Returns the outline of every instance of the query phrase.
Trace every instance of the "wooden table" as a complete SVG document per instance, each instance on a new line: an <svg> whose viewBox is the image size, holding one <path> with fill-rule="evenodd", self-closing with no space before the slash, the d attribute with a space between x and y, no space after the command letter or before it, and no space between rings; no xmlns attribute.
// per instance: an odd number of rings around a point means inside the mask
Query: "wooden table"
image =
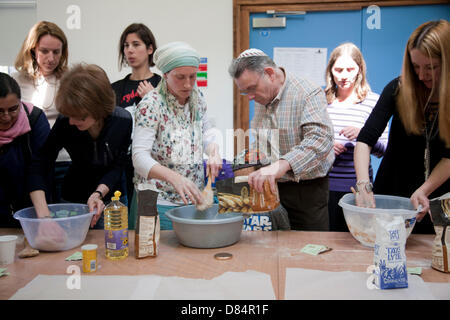
<svg viewBox="0 0 450 320"><path fill-rule="evenodd" d="M348 233L339 232L261 231L243 231L239 242L229 247L213 249L196 249L185 247L179 244L173 231L161 231L160 253L156 258L134 259L134 231L129 231L130 256L120 261L111 261L106 259L104 245L104 232L100 230L90 230L84 243L94 243L98 245L98 264L100 268L93 274L98 275L139 275L154 274L162 276L174 276L197 279L212 279L228 271L239 272L253 270L265 273L270 275L276 299L285 299L285 290L286 268L299 268L330 271L346 271L365 272L368 266L372 264L373 249L361 245ZM67 268L72 265L82 266L82 261L64 261L69 255L82 250L78 247L64 252L42 252L35 258L19 259L16 254L14 263L6 266L10 275L0 278L0 299L8 299L18 290L40 274L53 275L69 275ZM408 267L423 267L422 277L425 282L450 282L450 275L431 269L431 259L433 235L413 235L408 239L406 251ZM334 250L315 256L302 253L299 250L309 243L326 245ZM23 247L23 235L21 229L0 229L0 235L16 234L20 236L16 250L17 254ZM216 260L213 255L219 252L228 252L234 254L231 260Z"/></svg>

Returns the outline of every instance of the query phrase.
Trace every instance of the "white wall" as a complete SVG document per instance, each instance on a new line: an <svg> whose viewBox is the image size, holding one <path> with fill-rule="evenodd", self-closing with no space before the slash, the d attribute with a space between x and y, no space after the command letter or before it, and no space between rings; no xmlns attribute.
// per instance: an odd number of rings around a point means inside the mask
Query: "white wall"
<svg viewBox="0 0 450 320"><path fill-rule="evenodd" d="M24 39L29 30L36 22L36 8L24 7L20 8L16 7L4 7L0 6L0 66L13 66L16 56L20 49Z"/></svg>
<svg viewBox="0 0 450 320"><path fill-rule="evenodd" d="M130 72L130 68L118 71L118 44L121 33L130 24L134 22L144 23L152 30L159 46L172 41L185 41L195 48L201 56L208 58L208 87L202 91L206 94L210 115L225 138L226 131L233 128L233 100L232 95L233 83L227 71L233 56L232 25L232 0L134 0L122 1L100 0L37 0L36 21L43 20L52 21L62 28L68 38L69 46L69 63L85 62L98 64L108 73L111 82L118 80ZM0 43L10 43L3 41L12 39L17 53L30 26L34 24L30 21L23 22L11 19L12 25L7 29L3 28L4 23L0 16ZM79 28L70 29L70 25L77 26L73 11L68 10L74 4L79 10ZM0 64L13 63L14 55L8 54L9 61L0 60ZM228 158L232 158L233 150L230 146L224 154ZM14 30L14 36L10 35L6 30ZM16 29L11 26L22 26Z"/></svg>

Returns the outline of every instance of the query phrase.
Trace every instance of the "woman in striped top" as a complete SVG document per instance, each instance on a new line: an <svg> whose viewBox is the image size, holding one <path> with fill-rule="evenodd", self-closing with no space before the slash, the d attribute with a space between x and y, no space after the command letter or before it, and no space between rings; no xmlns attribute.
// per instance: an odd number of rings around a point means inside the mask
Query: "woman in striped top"
<svg viewBox="0 0 450 320"><path fill-rule="evenodd" d="M334 127L334 144L335 160L329 176L330 185L329 204L330 231L348 231L343 214L342 209L337 203L344 194L351 192L350 187L355 185L356 179L353 158L354 148L358 134L378 100L379 95L372 92L366 78L366 67L364 59L358 47L352 43L345 43L332 50L326 71L327 86L325 90L328 104L328 111ZM388 136L388 126L372 150L372 154L378 157L383 156ZM370 180L373 181L373 174L372 167L370 167Z"/></svg>

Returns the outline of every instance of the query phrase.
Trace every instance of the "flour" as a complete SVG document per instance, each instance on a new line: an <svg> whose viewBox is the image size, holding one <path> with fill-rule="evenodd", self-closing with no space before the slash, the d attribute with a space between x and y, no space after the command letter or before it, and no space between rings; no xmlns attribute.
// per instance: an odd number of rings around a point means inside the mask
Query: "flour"
<svg viewBox="0 0 450 320"><path fill-rule="evenodd" d="M201 211L203 211L211 207L213 207L212 206L214 202L214 195L213 190L209 188L205 188L202 193L203 202L197 205L197 209Z"/></svg>
<svg viewBox="0 0 450 320"><path fill-rule="evenodd" d="M408 287L408 283L405 248L406 238L406 231L404 218L400 216L380 215L376 220L375 228L376 232L376 237L374 249L375 280L375 284L378 288L382 289L403 288Z"/></svg>
<svg viewBox="0 0 450 320"><path fill-rule="evenodd" d="M374 247L376 235L376 224L375 220L378 215L355 215L349 214L345 217L348 228L353 237L359 241L364 245L370 247ZM406 230L406 239L408 238L412 231L416 221L416 217L408 219L404 217L403 218Z"/></svg>

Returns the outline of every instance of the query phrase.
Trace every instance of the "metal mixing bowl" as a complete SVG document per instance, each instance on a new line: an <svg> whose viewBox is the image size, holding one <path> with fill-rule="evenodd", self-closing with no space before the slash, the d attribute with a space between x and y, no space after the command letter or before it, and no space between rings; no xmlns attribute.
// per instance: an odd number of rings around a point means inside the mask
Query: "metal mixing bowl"
<svg viewBox="0 0 450 320"><path fill-rule="evenodd" d="M243 217L241 213L236 213L218 214L218 205L214 204L212 207L204 211L200 211L193 205L178 207L167 211L166 215L172 222L174 231L180 243L186 246L196 248L217 248L231 245L239 241L243 224Z"/></svg>

